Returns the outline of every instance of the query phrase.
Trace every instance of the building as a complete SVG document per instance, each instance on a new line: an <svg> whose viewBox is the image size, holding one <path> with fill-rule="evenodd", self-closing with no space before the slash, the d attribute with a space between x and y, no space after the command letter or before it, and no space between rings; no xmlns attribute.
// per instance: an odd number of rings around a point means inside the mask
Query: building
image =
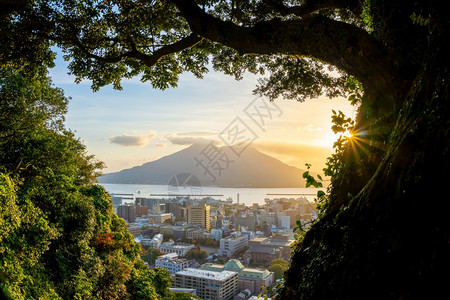
<svg viewBox="0 0 450 300"><path fill-rule="evenodd" d="M218 241L222 238L223 234L223 233L222 229L211 229L211 235L214 240Z"/></svg>
<svg viewBox="0 0 450 300"><path fill-rule="evenodd" d="M190 229L186 229L185 235L186 233L186 238L191 239L199 239L204 231L203 229L199 228L188 228Z"/></svg>
<svg viewBox="0 0 450 300"><path fill-rule="evenodd" d="M136 216L140 217L145 216L149 214L149 208L144 206L139 205L141 204L136 204L135 208L136 212Z"/></svg>
<svg viewBox="0 0 450 300"><path fill-rule="evenodd" d="M280 233L282 234L276 233L270 238L269 239L269 243L268 241L267 246L274 248L279 248L281 251L281 255L283 259L288 260L290 259L290 256L291 246L294 241L288 234Z"/></svg>
<svg viewBox="0 0 450 300"><path fill-rule="evenodd" d="M154 224L161 224L169 222L172 220L172 214L168 213L157 214L153 213L148 215L149 221L149 223Z"/></svg>
<svg viewBox="0 0 450 300"><path fill-rule="evenodd" d="M243 236L247 236L249 241L254 238L254 233L251 231L241 231L241 235Z"/></svg>
<svg viewBox="0 0 450 300"><path fill-rule="evenodd" d="M149 246L154 249L159 249L163 239L163 235L161 234L155 234L152 239L147 238L143 238L141 241L141 245L145 246Z"/></svg>
<svg viewBox="0 0 450 300"><path fill-rule="evenodd" d="M188 223L194 224L198 224L207 231L209 232L210 228L210 206L205 204L201 205L200 204L196 206L192 206L188 207Z"/></svg>
<svg viewBox="0 0 450 300"><path fill-rule="evenodd" d="M203 299L230 300L234 295L238 293L238 272L224 271L220 272L205 270L188 268L186 269L175 273L175 278L173 287L178 288L187 288L196 289L197 296Z"/></svg>
<svg viewBox="0 0 450 300"><path fill-rule="evenodd" d="M135 237L140 236L138 235L142 235L141 234L142 225L138 224L129 224L128 229L129 232Z"/></svg>
<svg viewBox="0 0 450 300"><path fill-rule="evenodd" d="M282 258L282 253L280 248L275 248L260 246L253 246L248 249L244 255L244 259L250 263L256 263L267 264L271 261L278 258Z"/></svg>
<svg viewBox="0 0 450 300"><path fill-rule="evenodd" d="M151 241L150 241L149 245L150 247L155 249L159 249L161 244L163 240L163 234L155 234Z"/></svg>
<svg viewBox="0 0 450 300"><path fill-rule="evenodd" d="M246 235L242 236L240 232L233 232L230 237L220 239L220 248L218 254L221 256L231 257L236 253L245 250L248 245L248 238Z"/></svg>
<svg viewBox="0 0 450 300"><path fill-rule="evenodd" d="M126 220L127 220L128 223L134 223L136 218L135 207L131 205L120 205L117 209L117 215L122 218Z"/></svg>
<svg viewBox="0 0 450 300"><path fill-rule="evenodd" d="M243 215L238 217L234 216L233 217L233 224L238 225L242 226L240 227L245 227L250 231L255 231L257 222L256 220L256 216L253 214L243 214Z"/></svg>
<svg viewBox="0 0 450 300"><path fill-rule="evenodd" d="M172 213L174 217L175 221L186 221L187 209L187 208L182 206L181 204L172 202L169 202L165 204L165 212L168 213Z"/></svg>
<svg viewBox="0 0 450 300"><path fill-rule="evenodd" d="M113 206L116 207L125 203L126 202L133 202L134 200L134 195L132 194L123 194L111 193L112 203L113 201Z"/></svg>
<svg viewBox="0 0 450 300"><path fill-rule="evenodd" d="M262 290L262 286L267 287L271 286L274 282L274 273L270 272L266 269L262 268L248 268L244 267L240 261L234 259L230 259L225 265L221 265L209 263L206 263L201 266L200 269L218 272L227 271L232 271L238 273L238 290L243 290L247 289L251 291L251 293L258 293Z"/></svg>
<svg viewBox="0 0 450 300"><path fill-rule="evenodd" d="M156 213L157 214L161 213L161 199L147 198L140 197L136 197L135 203L136 205L138 204L144 207L147 207L152 213Z"/></svg>
<svg viewBox="0 0 450 300"><path fill-rule="evenodd" d="M264 223L268 225L269 227L277 224L277 214L272 212L262 212L260 219L261 224Z"/></svg>
<svg viewBox="0 0 450 300"><path fill-rule="evenodd" d="M278 227L285 229L287 231L289 231L291 227L290 221L291 217L289 216L284 215L280 215L279 217L278 215Z"/></svg>
<svg viewBox="0 0 450 300"><path fill-rule="evenodd" d="M156 260L155 261L155 267L158 267L166 269L172 274L187 268L189 264L189 263L186 259L182 259L178 258L178 254L174 253L171 253L159 256L158 256Z"/></svg>
<svg viewBox="0 0 450 300"><path fill-rule="evenodd" d="M175 241L170 241L161 244L159 250L167 254L168 253L174 253L178 254L178 256L182 257L186 256L187 251L195 247L191 244L177 243L173 242Z"/></svg>

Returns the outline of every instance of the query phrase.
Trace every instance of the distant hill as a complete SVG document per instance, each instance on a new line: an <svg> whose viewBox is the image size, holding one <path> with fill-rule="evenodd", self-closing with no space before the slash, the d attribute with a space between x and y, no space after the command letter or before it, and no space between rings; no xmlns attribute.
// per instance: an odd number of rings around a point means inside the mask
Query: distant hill
<svg viewBox="0 0 450 300"><path fill-rule="evenodd" d="M238 187L248 187L252 188L267 187L279 188L294 187L305 187L305 182L301 175L305 171L286 164L268 155L262 153L254 148L249 147L239 157L234 154L229 147L222 147L220 148L233 162L229 164L229 169L222 170L220 177L217 170L212 173L216 175L216 181L212 182L212 177L205 173L205 169L200 166L196 166L195 156L199 159L203 157L205 162L205 157L200 154L205 148L206 144L194 144L187 148L154 161L117 172L105 174L99 178L100 183L135 184L158 184L167 185L172 178L178 174L183 173L190 173L196 176L201 182L201 186ZM221 166L225 168L226 164L222 160ZM211 170L219 165L210 166Z"/></svg>

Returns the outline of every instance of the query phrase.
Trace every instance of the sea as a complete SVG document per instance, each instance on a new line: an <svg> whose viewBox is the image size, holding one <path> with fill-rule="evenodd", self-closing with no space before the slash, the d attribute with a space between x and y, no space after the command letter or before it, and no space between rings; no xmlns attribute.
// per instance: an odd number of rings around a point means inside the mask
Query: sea
<svg viewBox="0 0 450 300"><path fill-rule="evenodd" d="M318 191L321 190L325 191L325 188L229 188L209 186L201 187L183 187L185 186L176 187L175 191L173 186L161 185L124 184L111 184L104 183L100 184L110 193L119 194L132 194L136 197L169 198L174 195L188 195L192 197L200 199L209 196L214 199L223 200L231 199L233 203L238 203L250 206L255 203L260 204L265 204L265 199L284 198L293 198L304 197L311 202L314 202Z"/></svg>

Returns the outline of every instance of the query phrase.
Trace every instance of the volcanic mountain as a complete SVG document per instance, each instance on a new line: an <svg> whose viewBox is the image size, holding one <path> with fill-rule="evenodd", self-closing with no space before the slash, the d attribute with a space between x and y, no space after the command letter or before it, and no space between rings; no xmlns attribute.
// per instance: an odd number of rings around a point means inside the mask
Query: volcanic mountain
<svg viewBox="0 0 450 300"><path fill-rule="evenodd" d="M153 161L117 172L105 174L99 178L100 183L133 184L147 184L166 185L177 178L177 174L191 174L198 178L202 186L265 188L305 187L305 181L301 176L304 170L288 165L275 158L265 154L252 147L246 149L238 156L229 146L217 147L206 144L193 144L187 148Z"/></svg>

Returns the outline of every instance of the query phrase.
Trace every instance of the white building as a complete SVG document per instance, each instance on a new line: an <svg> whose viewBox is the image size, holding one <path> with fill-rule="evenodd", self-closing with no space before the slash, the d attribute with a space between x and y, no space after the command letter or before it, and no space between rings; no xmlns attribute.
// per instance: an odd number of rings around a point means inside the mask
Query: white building
<svg viewBox="0 0 450 300"><path fill-rule="evenodd" d="M182 257L186 256L187 251L195 247L191 244L186 244L180 243L176 244L174 241L170 241L161 244L159 250L167 254L170 253L174 253L178 254L178 256Z"/></svg>
<svg viewBox="0 0 450 300"><path fill-rule="evenodd" d="M155 261L155 267L158 267L166 269L172 274L187 268L189 264L187 260L178 258L178 254L174 253L171 253L160 256L159 255Z"/></svg>
<svg viewBox="0 0 450 300"><path fill-rule="evenodd" d="M155 234L153 238L151 239L145 238L141 240L141 245L146 246L150 246L150 247L155 249L159 249L163 239L163 235L161 234Z"/></svg>
<svg viewBox="0 0 450 300"><path fill-rule="evenodd" d="M246 236L242 236L240 232L233 232L230 237L220 239L220 248L218 252L219 256L222 256L231 257L236 253L245 249L248 245L248 237Z"/></svg>
<svg viewBox="0 0 450 300"><path fill-rule="evenodd" d="M223 234L223 233L222 229L211 229L211 235L214 240L218 241L222 238Z"/></svg>
<svg viewBox="0 0 450 300"><path fill-rule="evenodd" d="M280 216L279 219L279 227L284 228L288 231L289 231L290 227L290 216Z"/></svg>
<svg viewBox="0 0 450 300"><path fill-rule="evenodd" d="M197 290L197 296L203 299L208 299L225 300L232 299L234 295L238 293L238 272L226 271L219 272L188 268L186 269L175 273L174 288L192 288Z"/></svg>

